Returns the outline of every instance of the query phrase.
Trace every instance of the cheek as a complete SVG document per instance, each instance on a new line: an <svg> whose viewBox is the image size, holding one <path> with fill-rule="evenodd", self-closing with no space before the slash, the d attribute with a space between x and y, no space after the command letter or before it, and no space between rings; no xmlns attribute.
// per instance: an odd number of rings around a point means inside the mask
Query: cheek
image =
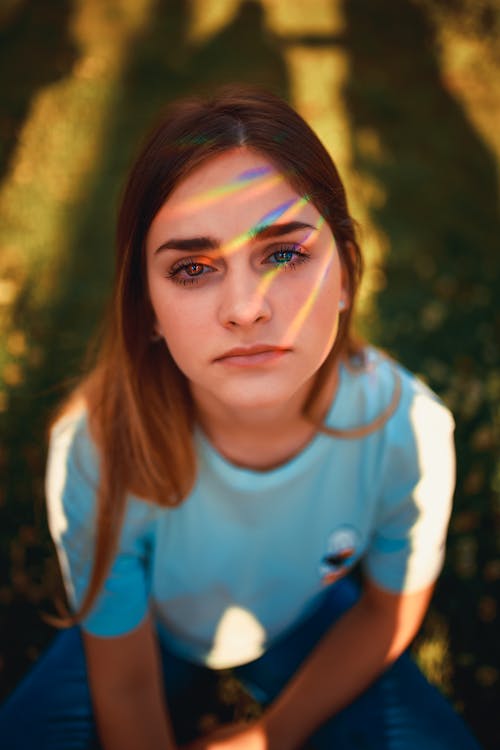
<svg viewBox="0 0 500 750"><path fill-rule="evenodd" d="M183 310L180 306L162 303L157 311L157 318L159 329L171 356L181 371L189 379L197 370L199 357L204 343L208 338L205 331L201 329L201 321L195 318L191 312Z"/></svg>
<svg viewBox="0 0 500 750"><path fill-rule="evenodd" d="M177 351L182 352L196 351L202 341L207 341L206 327L210 318L206 308L192 290L180 290L180 294L176 294L177 289L153 288L151 290L151 301L156 320L167 345L173 353Z"/></svg>
<svg viewBox="0 0 500 750"><path fill-rule="evenodd" d="M324 326L328 327L334 324L338 317L340 297L341 297L341 274L339 264L334 262L328 272L324 277L320 285L315 288L314 295L314 304L311 305L311 316Z"/></svg>
<svg viewBox="0 0 500 750"><path fill-rule="evenodd" d="M309 323L309 330L311 337L311 342L314 341L316 345L321 347L327 353L333 344L337 333L339 320L339 304L341 296L340 270L336 268L332 268L331 273L326 276L318 291L315 301L310 310Z"/></svg>

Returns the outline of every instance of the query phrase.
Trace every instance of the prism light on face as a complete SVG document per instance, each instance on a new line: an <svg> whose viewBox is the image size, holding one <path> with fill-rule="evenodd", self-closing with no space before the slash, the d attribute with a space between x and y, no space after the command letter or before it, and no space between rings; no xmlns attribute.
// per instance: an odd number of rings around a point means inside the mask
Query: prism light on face
<svg viewBox="0 0 500 750"><path fill-rule="evenodd" d="M158 332L162 335L173 359L188 380L194 399L200 403L207 399L236 416L248 410L265 410L284 405L307 388L332 347L337 329L339 299L346 295L340 259L330 228L313 204L298 193L266 156L242 146L211 158L195 170L179 184L154 218L146 239L148 288ZM255 345L287 348L280 356L247 358L227 357L231 349ZM237 183L239 175L246 174L266 174L267 189L255 191L252 179L237 192L224 192L223 186ZM198 203L197 198L210 193L219 195L217 201ZM237 252L234 247L237 237L239 241Z"/></svg>
<svg viewBox="0 0 500 750"><path fill-rule="evenodd" d="M324 262L324 269L317 277L315 284L305 302L299 309L295 317L291 322L279 345L285 347L293 344L299 330L302 326L321 289L324 280L334 256L336 248L332 236L332 244L331 253L325 255ZM256 295L264 295L277 275L280 271L279 265L276 269L270 271L265 275L256 291ZM306 247L308 240L314 230L311 229L305 232L303 242ZM305 198L294 202L295 207L299 207L305 203ZM320 216L316 230L324 223L324 218ZM333 343L333 339L327 346L326 356L330 350ZM336 318L332 333L336 333L338 320Z"/></svg>
<svg viewBox="0 0 500 750"><path fill-rule="evenodd" d="M325 255L322 272L318 276L315 285L304 303L298 311L296 316L285 333L284 341L288 341L293 342L296 338L300 329L304 324L310 311L318 298L332 262L335 256L335 246L332 240L331 253ZM338 318L336 318L332 327L331 336L335 335L337 330ZM334 339L329 341L326 346L325 358L333 345Z"/></svg>
<svg viewBox="0 0 500 750"><path fill-rule="evenodd" d="M187 213L193 210L213 204L226 195L234 195L236 201L243 191L246 198L251 195L266 191L275 184L285 179L284 175L273 173L270 174L271 168L267 166L262 168L247 170L225 184L202 191L177 207L178 214Z"/></svg>
<svg viewBox="0 0 500 750"><path fill-rule="evenodd" d="M303 205L307 202L307 198L303 196L288 201L283 205L275 207L265 216L261 218L257 225L248 228L238 236L232 239L222 247L222 252L226 255L235 252L243 246L243 244L254 238L261 230L271 225L280 218L282 223L290 222L294 216L298 213Z"/></svg>

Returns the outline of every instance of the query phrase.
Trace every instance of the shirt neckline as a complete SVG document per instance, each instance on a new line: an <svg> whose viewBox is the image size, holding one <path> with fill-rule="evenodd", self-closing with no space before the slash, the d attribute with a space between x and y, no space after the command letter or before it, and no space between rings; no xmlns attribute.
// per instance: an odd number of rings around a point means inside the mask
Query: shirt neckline
<svg viewBox="0 0 500 750"><path fill-rule="evenodd" d="M195 425L194 438L201 461L205 461L218 476L229 482L237 488L255 490L259 488L271 487L292 479L299 475L325 451L333 438L321 432L316 433L302 449L288 460L277 467L265 470L261 470L238 466L222 455L214 446L199 425ZM343 363L339 363L339 374L338 385L331 402L324 421L326 425L334 427L345 399L346 380L348 373Z"/></svg>

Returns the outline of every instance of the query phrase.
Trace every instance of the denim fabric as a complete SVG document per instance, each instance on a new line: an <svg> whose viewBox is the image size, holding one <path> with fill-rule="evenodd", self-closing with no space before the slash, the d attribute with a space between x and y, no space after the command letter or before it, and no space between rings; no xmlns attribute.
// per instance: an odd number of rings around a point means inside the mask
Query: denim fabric
<svg viewBox="0 0 500 750"><path fill-rule="evenodd" d="M436 750L479 750L479 745L461 719L437 689L429 683L408 654L404 653L379 679L353 702L324 725L306 744L312 750ZM359 595L359 589L349 578L337 582L326 597L322 606L307 622L295 629L259 659L235 670L240 680L257 699L264 703L272 701L330 625L355 603ZM342 679L342 675L333 674L332 680Z"/></svg>
<svg viewBox="0 0 500 750"><path fill-rule="evenodd" d="M307 742L307 749L320 750L479 750L478 744L460 718L436 689L428 683L408 655L404 655L357 699L331 719ZM82 640L79 628L72 628L57 636L48 650L0 709L0 745L3 750L99 750L88 685ZM308 620L285 635L260 658L233 670L235 675L259 702L268 703L277 695L320 637L337 618L356 601L358 594L353 582L346 579L336 583L318 610ZM176 705L189 699L190 688L209 674L211 670L192 664L164 650L162 654L166 689L170 706L174 715ZM332 675L332 680L342 679L342 675Z"/></svg>
<svg viewBox="0 0 500 750"><path fill-rule="evenodd" d="M79 629L75 627L58 634L48 649L0 709L0 746L5 750L93 750L99 748L94 722L87 677L83 645Z"/></svg>

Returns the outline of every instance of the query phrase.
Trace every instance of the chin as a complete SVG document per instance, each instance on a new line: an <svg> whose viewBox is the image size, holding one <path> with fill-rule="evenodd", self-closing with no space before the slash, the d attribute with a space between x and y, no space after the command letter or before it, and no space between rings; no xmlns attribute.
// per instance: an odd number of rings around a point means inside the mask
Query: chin
<svg viewBox="0 0 500 750"><path fill-rule="evenodd" d="M244 397L240 396L236 396L232 398L224 398L222 395L221 399L228 407L236 409L246 409L250 410L257 409L263 409L279 405L281 403L286 399L282 398L270 397L269 394L259 395L246 394Z"/></svg>
<svg viewBox="0 0 500 750"><path fill-rule="evenodd" d="M292 397L295 391L284 391L282 387L278 392L273 392L269 390L257 392L257 390L253 391L249 390L245 393L231 394L220 393L218 397L223 402L230 408L237 409L256 410L274 408L284 404Z"/></svg>

